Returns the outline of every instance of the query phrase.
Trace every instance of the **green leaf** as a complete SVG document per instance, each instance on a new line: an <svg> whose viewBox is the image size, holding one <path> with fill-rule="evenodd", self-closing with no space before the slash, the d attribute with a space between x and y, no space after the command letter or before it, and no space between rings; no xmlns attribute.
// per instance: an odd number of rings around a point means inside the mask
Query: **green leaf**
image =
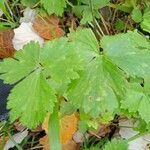
<svg viewBox="0 0 150 150"><path fill-rule="evenodd" d="M50 75L49 84L59 91L65 91L67 84L71 82L71 79L75 79L80 77L79 76L77 72L78 70L82 70L83 69L82 64L82 60L78 54L76 53L74 48L72 44L69 43L67 38L60 38L62 39L57 39L46 43L46 44L42 50L41 57L40 61L45 70L44 69L45 76L49 77Z"/></svg>
<svg viewBox="0 0 150 150"><path fill-rule="evenodd" d="M86 6L84 6L84 10L82 15L82 18L80 22L81 24L86 24L86 23L89 23L93 21L93 16L97 16L99 18L99 16L97 15L98 14L98 11L95 12L94 10L93 14L92 13L90 7L86 7ZM94 14L94 15L93 15Z"/></svg>
<svg viewBox="0 0 150 150"><path fill-rule="evenodd" d="M142 119L146 121L144 122L148 123L146 124L150 123L150 118L149 113L150 113L149 109L150 103L150 97L148 95L144 95L143 93L143 96L139 106L138 111Z"/></svg>
<svg viewBox="0 0 150 150"><path fill-rule="evenodd" d="M87 121L83 120L79 120L78 123L78 128L81 133L85 133L86 132L88 128Z"/></svg>
<svg viewBox="0 0 150 150"><path fill-rule="evenodd" d="M121 140L113 139L112 141L107 143L105 146L104 150L128 150L128 144L126 140Z"/></svg>
<svg viewBox="0 0 150 150"><path fill-rule="evenodd" d="M149 127L149 123L147 126L147 124L144 120L140 119L139 118L137 122L136 120L136 127L134 127L134 130L137 131L141 133L146 133L149 128L148 125Z"/></svg>
<svg viewBox="0 0 150 150"><path fill-rule="evenodd" d="M49 15L54 14L59 15L57 16L62 16L62 15L64 11L65 6L66 8L66 0L41 0L41 4L42 3L44 7L47 11L49 14Z"/></svg>
<svg viewBox="0 0 150 150"><path fill-rule="evenodd" d="M57 95L59 95L58 89L61 88L62 90L62 95L64 94L68 84L73 79L79 78L77 71L82 69L82 62L80 58L70 43L65 37L61 39L57 39L49 42L43 46L45 47L40 48L38 44L34 43L30 43L25 46L23 50L17 51L14 58L9 58L0 63L1 74L0 77L2 79L7 83L11 84L18 83L14 88L8 98L9 102L8 103L8 109L10 109L10 116L11 122L18 118L20 118L21 122L26 126L31 128L35 127L42 122L47 112L53 112L54 103L58 101L55 96L57 90ZM54 87L54 81L56 85Z"/></svg>
<svg viewBox="0 0 150 150"><path fill-rule="evenodd" d="M87 67L85 71L81 72L80 77L80 78L74 81L70 86L69 92L68 93L68 97L71 102L76 106L79 108L82 107L85 112L90 114L93 117L99 117L97 116L101 113L110 112L116 111L114 110L118 108L118 102L116 92L119 96L119 94L123 93L123 86L125 86L125 82L121 75L123 75L121 71L115 66L105 58L101 57L95 59L88 64L87 63Z"/></svg>
<svg viewBox="0 0 150 150"><path fill-rule="evenodd" d="M0 29L1 31L6 30L12 28L14 28L18 25L16 23L8 22L1 22L0 25Z"/></svg>
<svg viewBox="0 0 150 150"><path fill-rule="evenodd" d="M99 9L106 6L109 2L111 0L79 0L79 2L89 6L90 8L91 6L90 5L92 4L93 9Z"/></svg>
<svg viewBox="0 0 150 150"><path fill-rule="evenodd" d="M141 24L141 28L145 31L149 33L150 33L150 16L149 18L150 14L150 7L147 7L149 8L145 9L143 17L143 20Z"/></svg>
<svg viewBox="0 0 150 150"><path fill-rule="evenodd" d="M117 22L116 20L115 27L118 31L120 31L124 30L125 26L125 22L121 20L118 20Z"/></svg>
<svg viewBox="0 0 150 150"><path fill-rule="evenodd" d="M12 20L14 22L12 17L9 13L5 5L5 0L1 0L0 3L0 9L4 14L9 21L10 24L11 22ZM2 21L1 22L2 24Z"/></svg>
<svg viewBox="0 0 150 150"><path fill-rule="evenodd" d="M62 101L64 102L61 103L60 110L61 115L64 115L62 116L66 115L70 115L74 113L75 111L76 113L76 108L69 102Z"/></svg>
<svg viewBox="0 0 150 150"><path fill-rule="evenodd" d="M137 113L139 106L140 102L142 99L144 94L137 91L136 91L129 89L129 91L128 89L125 97L125 98L126 99L121 101L122 104L121 108L126 109L128 109L129 113L133 114L131 113ZM135 107L130 107L133 106Z"/></svg>
<svg viewBox="0 0 150 150"><path fill-rule="evenodd" d="M11 109L10 113L10 117L11 121L15 121L18 118L20 118L20 120L23 124L24 125L30 128L34 128L40 123L43 121L48 111L51 112L53 112L54 103L57 101L55 94L55 93L49 86L46 80L41 72L42 70L40 69L38 69L32 73L22 81L15 86L11 92L11 93L8 98L8 109Z"/></svg>
<svg viewBox="0 0 150 150"><path fill-rule="evenodd" d="M67 95L69 100L78 108L86 113L92 117L98 117L99 115L103 116L107 112L115 113L119 108L120 100L129 93L129 97L130 101L126 102L125 106L131 107L133 104L135 107L130 108L129 112L135 113L139 113L142 119L149 123L149 111L147 114L145 108L149 106L148 98L145 94L143 99L138 106L138 102L139 95L136 93L130 94L130 91L127 89L130 87L126 80L126 77L129 76L133 77L138 76L138 83L142 77L147 78L150 72L150 44L148 40L143 36L136 32L138 31L131 32L131 31L125 34L120 34L113 36L106 36L102 38L101 44L103 52L100 51L98 42L91 32L91 30L85 29L84 32L77 30L77 32L73 34L69 37L76 46L76 51L80 51L80 55L85 59L86 65L83 71L80 71L80 78L75 80L70 84ZM143 91L140 87L139 92L143 94ZM137 99L132 100L134 97ZM142 113L142 108L144 110Z"/></svg>
<svg viewBox="0 0 150 150"><path fill-rule="evenodd" d="M142 20L142 14L141 10L137 7L135 7L132 12L131 16L133 20L137 23L141 22Z"/></svg>
<svg viewBox="0 0 150 150"><path fill-rule="evenodd" d="M86 29L86 28L84 29L78 28L76 32L72 32L69 34L69 38L72 42L72 45L78 53L83 59L84 61L85 59L85 63L87 63L93 59L99 52L99 44L92 30L90 29Z"/></svg>
<svg viewBox="0 0 150 150"><path fill-rule="evenodd" d="M100 122L99 119L100 118L92 118L89 114L85 113L81 108L80 111L80 119L78 123L78 127L81 132L84 132L88 130L92 131L96 131L98 127Z"/></svg>
<svg viewBox="0 0 150 150"><path fill-rule="evenodd" d="M107 111L113 111L118 108L118 95L121 96L124 92L124 88L126 85L126 81L125 81L123 76L124 76L122 71L118 69L118 67L113 64L108 58L100 54L98 42L91 32L92 31L87 29L83 31L85 32L80 31L80 30L76 32L74 37L74 41L76 44L77 52L79 47L82 56L83 54L83 58L86 57L85 59L87 63L85 67L85 70L80 72L80 78L72 82L69 88L68 94L68 98L76 107L81 108L87 113L88 113L93 117L97 117L100 113L104 113Z"/></svg>
<svg viewBox="0 0 150 150"><path fill-rule="evenodd" d="M99 12L98 10L103 7L104 7L108 4L110 0L79 0L79 3L81 4L74 6L73 10L75 14L82 18L81 20L81 24L91 23L89 22L93 21L94 17L97 18L101 17L99 16Z"/></svg>
<svg viewBox="0 0 150 150"><path fill-rule="evenodd" d="M132 76L135 76L144 77L144 76L149 74L150 72L150 48L150 44L148 40L146 38L135 31L133 32L129 31L128 33L124 34L120 34L113 36L105 36L101 41L101 45L103 49L105 54L114 63L128 74Z"/></svg>
<svg viewBox="0 0 150 150"><path fill-rule="evenodd" d="M150 91L150 83L149 85L150 81L150 76L148 76L144 78L144 89L148 94Z"/></svg>
<svg viewBox="0 0 150 150"><path fill-rule="evenodd" d="M28 75L34 70L38 68L40 66L38 62L39 62L39 58L40 48L38 43L31 42L31 43L24 46L23 50L19 51L15 54L15 58L10 58L6 59L2 62L0 64L0 72L4 74L0 75L0 79L4 80L6 82L4 83L12 84L22 79Z"/></svg>
<svg viewBox="0 0 150 150"><path fill-rule="evenodd" d="M137 2L137 0L124 0L126 1L122 4L129 7L135 7Z"/></svg>
<svg viewBox="0 0 150 150"><path fill-rule="evenodd" d="M134 83L127 91L125 97L121 102L122 103L121 108L126 109L130 112L128 113L139 113L139 114L141 117L147 124L150 123L150 118L149 114L150 114L149 108L150 104L150 98L143 88L143 87L140 86L140 84ZM133 106L135 107L130 107Z"/></svg>
<svg viewBox="0 0 150 150"><path fill-rule="evenodd" d="M32 7L37 4L40 0L21 0L21 2L24 6L31 7Z"/></svg>

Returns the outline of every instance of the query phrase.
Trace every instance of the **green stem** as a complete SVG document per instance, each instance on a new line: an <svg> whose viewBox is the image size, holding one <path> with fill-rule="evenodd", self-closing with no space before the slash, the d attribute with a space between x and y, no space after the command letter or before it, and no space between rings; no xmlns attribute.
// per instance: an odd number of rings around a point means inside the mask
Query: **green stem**
<svg viewBox="0 0 150 150"><path fill-rule="evenodd" d="M89 0L90 7L92 15L93 21L95 24L94 23L96 29L96 25L97 27L100 32L99 36L100 35L102 34L103 37L105 35L102 29L98 23L94 16L93 9L92 0ZM96 30L96 32L97 32L97 31ZM100 37L101 39L101 36Z"/></svg>
<svg viewBox="0 0 150 150"><path fill-rule="evenodd" d="M40 1L38 2L32 7L33 9L37 7L41 4Z"/></svg>
<svg viewBox="0 0 150 150"><path fill-rule="evenodd" d="M110 3L106 6L116 9L117 9L117 6L114 4Z"/></svg>
<svg viewBox="0 0 150 150"><path fill-rule="evenodd" d="M66 1L66 3L73 8L74 8L74 5L70 2L67 0Z"/></svg>
<svg viewBox="0 0 150 150"><path fill-rule="evenodd" d="M62 150L62 147L60 141L60 129L59 118L58 113L59 107L57 103L56 106L55 106L52 114L50 115L48 129L48 134L50 146L50 150Z"/></svg>
<svg viewBox="0 0 150 150"><path fill-rule="evenodd" d="M131 13L132 9L131 7L126 7L122 5L118 4L109 3L107 6L115 9L118 10L128 13Z"/></svg>
<svg viewBox="0 0 150 150"><path fill-rule="evenodd" d="M11 10L7 1L7 0L5 2L5 4L9 12L8 14L7 14L9 19L13 22L15 22L13 18L14 16L13 17L13 12ZM8 15L9 14L11 15Z"/></svg>
<svg viewBox="0 0 150 150"><path fill-rule="evenodd" d="M146 131L148 132L140 133L139 133L132 137L128 139L128 142L130 142L146 134L150 133L150 131Z"/></svg>
<svg viewBox="0 0 150 150"><path fill-rule="evenodd" d="M95 29L95 25L94 25L91 23L89 23L90 27L94 30L95 30L95 31L98 35L101 39L103 36L98 29Z"/></svg>
<svg viewBox="0 0 150 150"><path fill-rule="evenodd" d="M119 126L119 128L131 128L132 129L134 127L124 126Z"/></svg>

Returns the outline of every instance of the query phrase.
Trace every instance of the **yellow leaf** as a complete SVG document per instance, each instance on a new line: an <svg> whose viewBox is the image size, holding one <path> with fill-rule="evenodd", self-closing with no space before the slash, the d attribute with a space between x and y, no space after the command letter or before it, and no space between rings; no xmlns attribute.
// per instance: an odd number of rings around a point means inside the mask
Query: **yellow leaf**
<svg viewBox="0 0 150 150"><path fill-rule="evenodd" d="M77 128L77 124L78 118L77 114L73 113L75 114L73 114L69 116L67 116L67 115L63 117L60 121L60 129L61 127L60 132L60 134L61 144L65 144L69 142L67 141L71 141L70 140L75 132L76 132ZM45 120L42 125L42 127L46 132L47 134L48 132L48 123L50 114L48 114L46 118L45 119Z"/></svg>
<svg viewBox="0 0 150 150"><path fill-rule="evenodd" d="M62 144L62 149L65 150L77 150L78 145L72 140L68 141L68 143L63 145ZM43 150L50 150L49 147L49 142L47 134L45 137L44 135L44 137L40 139L40 145L43 145Z"/></svg>

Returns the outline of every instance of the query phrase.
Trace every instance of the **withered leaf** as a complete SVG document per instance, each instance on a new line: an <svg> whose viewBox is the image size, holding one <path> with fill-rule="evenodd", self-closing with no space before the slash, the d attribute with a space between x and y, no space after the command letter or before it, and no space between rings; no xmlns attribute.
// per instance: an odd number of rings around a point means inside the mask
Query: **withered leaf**
<svg viewBox="0 0 150 150"><path fill-rule="evenodd" d="M37 17L34 22L33 25L34 30L43 38L46 40L53 40L51 39L62 37L64 35L64 31L59 27L59 18L55 16L50 16L48 17Z"/></svg>
<svg viewBox="0 0 150 150"><path fill-rule="evenodd" d="M75 114L69 115L71 116L67 116L67 115L63 117L60 121L60 129L61 127L60 134L61 144L65 144L69 143L67 142L71 140L74 133L76 132L77 128L77 124L78 118L77 114L73 113ZM47 134L48 132L48 127L49 113L46 118L45 119L45 120L42 125L42 127L46 132Z"/></svg>
<svg viewBox="0 0 150 150"><path fill-rule="evenodd" d="M72 140L68 141L68 143L63 145L62 144L62 149L65 150L77 150L78 146L73 140ZM41 146L42 145L43 146L43 150L50 150L49 147L49 142L47 134L46 136L42 137L44 138L41 138L39 142Z"/></svg>
<svg viewBox="0 0 150 150"><path fill-rule="evenodd" d="M12 41L14 34L13 30L7 30L5 31L0 31L0 59L8 57L12 57L14 54L15 50L13 46Z"/></svg>

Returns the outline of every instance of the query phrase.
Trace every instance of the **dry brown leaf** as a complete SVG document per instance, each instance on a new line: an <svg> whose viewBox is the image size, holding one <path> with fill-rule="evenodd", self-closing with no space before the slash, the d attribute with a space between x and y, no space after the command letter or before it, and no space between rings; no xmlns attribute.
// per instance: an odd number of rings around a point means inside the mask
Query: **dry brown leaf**
<svg viewBox="0 0 150 150"><path fill-rule="evenodd" d="M111 132L111 129L110 124L101 124L97 129L96 131L90 131L89 129L88 134L91 136L96 136L97 138L104 137Z"/></svg>
<svg viewBox="0 0 150 150"><path fill-rule="evenodd" d="M63 117L60 121L61 130L60 131L60 135L61 143L64 144L68 143L69 140L72 139L73 134L75 133L77 129L77 125L78 117L76 114L71 114L73 115L67 116L67 115ZM46 132L47 134L48 132L48 127L49 113L46 118L45 119L45 120L42 125L42 127Z"/></svg>
<svg viewBox="0 0 150 150"><path fill-rule="evenodd" d="M25 130L25 127L18 121L17 120L14 124L14 126L17 131L21 131Z"/></svg>
<svg viewBox="0 0 150 150"><path fill-rule="evenodd" d="M58 24L59 24L59 20L58 17L52 16L48 16L50 17L37 17L34 22L33 25L34 30L43 38L46 40L53 40L51 39L62 37L64 35L64 31L60 28Z"/></svg>
<svg viewBox="0 0 150 150"><path fill-rule="evenodd" d="M4 31L0 31L0 58L3 59L1 58L12 57L14 54L15 50L13 46L12 41L14 34L13 30L8 30Z"/></svg>
<svg viewBox="0 0 150 150"><path fill-rule="evenodd" d="M79 23L78 20L72 13L68 12L64 14L66 15L60 20L61 24L65 25L64 26L75 30L77 27Z"/></svg>
<svg viewBox="0 0 150 150"><path fill-rule="evenodd" d="M108 125L105 124L104 125L100 125L98 129L97 128L97 133L96 134L101 137L107 136L105 135L108 134L112 131L111 130L110 124L106 124Z"/></svg>
<svg viewBox="0 0 150 150"><path fill-rule="evenodd" d="M68 143L63 145L62 144L62 149L65 150L77 150L78 146L73 140L72 140L68 141ZM50 150L49 147L49 142L47 134L45 137L44 135L44 137L40 139L40 145L43 145L43 149L46 150Z"/></svg>

